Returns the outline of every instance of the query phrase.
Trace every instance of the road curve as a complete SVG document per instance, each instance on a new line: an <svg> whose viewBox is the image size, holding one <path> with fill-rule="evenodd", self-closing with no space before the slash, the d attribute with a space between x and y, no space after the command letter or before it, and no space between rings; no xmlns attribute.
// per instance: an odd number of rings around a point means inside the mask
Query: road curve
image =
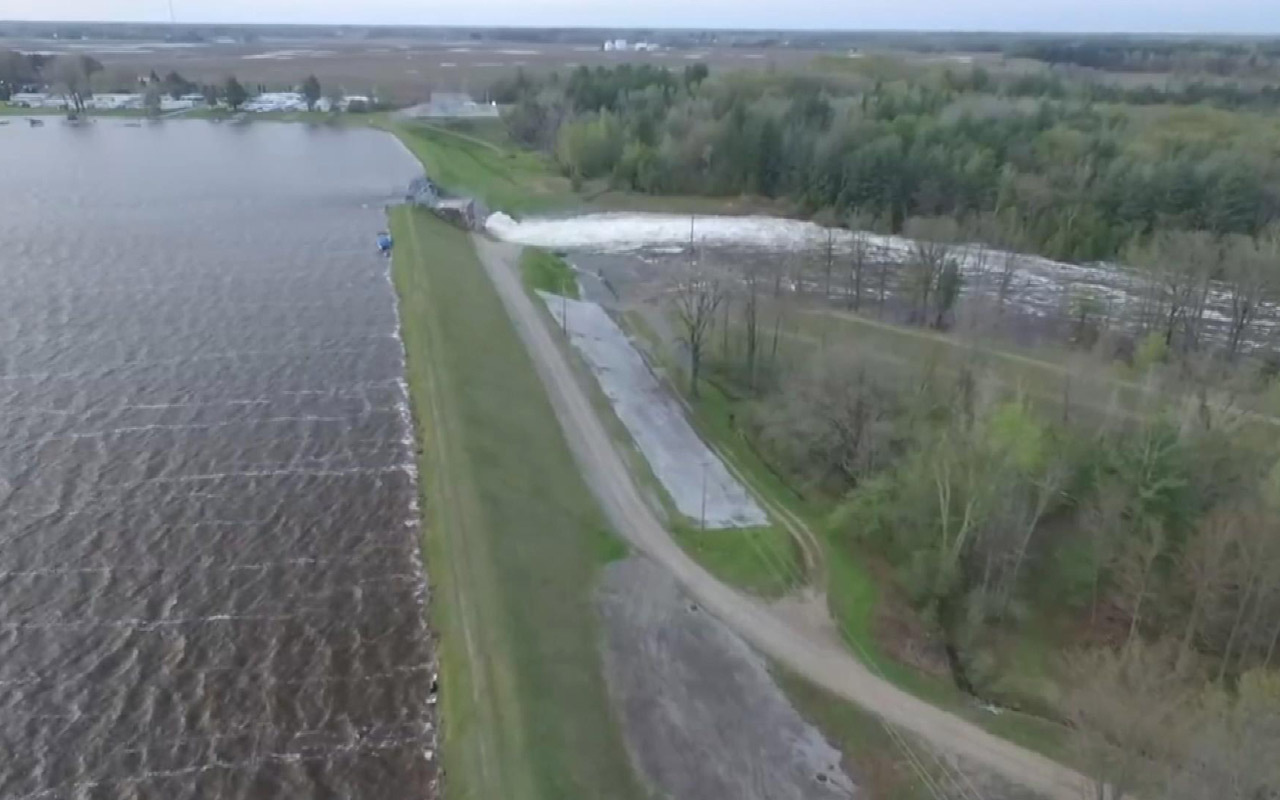
<svg viewBox="0 0 1280 800"><path fill-rule="evenodd" d="M834 694L843 697L897 727L911 732L938 748L991 769L1012 782L1055 800L1077 800L1090 794L1091 784L1084 776L1049 759L989 733L971 722L924 702L875 675L837 643L821 640L787 624L765 605L725 585L695 562L678 546L643 499L611 437L537 307L523 289L517 273L520 248L475 235L476 250L517 331L529 351L572 450L590 486L616 530L641 551L670 570L690 595L765 655Z"/></svg>

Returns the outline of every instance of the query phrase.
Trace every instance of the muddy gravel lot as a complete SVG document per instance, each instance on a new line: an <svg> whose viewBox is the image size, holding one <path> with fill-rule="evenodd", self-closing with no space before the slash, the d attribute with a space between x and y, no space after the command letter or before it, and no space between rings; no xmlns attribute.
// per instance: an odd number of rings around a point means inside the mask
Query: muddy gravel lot
<svg viewBox="0 0 1280 800"><path fill-rule="evenodd" d="M730 798L737 800L844 800L865 795L841 766L841 755L814 727L803 720L774 682L763 659L730 630L687 598L667 571L646 558L635 556L608 566L597 595L604 626L605 664L610 693L621 715L628 747L640 772L661 797L683 800Z"/></svg>

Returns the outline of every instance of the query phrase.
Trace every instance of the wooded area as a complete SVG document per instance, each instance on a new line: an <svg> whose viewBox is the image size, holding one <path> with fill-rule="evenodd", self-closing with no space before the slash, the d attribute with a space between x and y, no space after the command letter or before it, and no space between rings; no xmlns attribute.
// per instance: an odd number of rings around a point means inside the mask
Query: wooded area
<svg viewBox="0 0 1280 800"><path fill-rule="evenodd" d="M802 496L825 511L828 546L885 563L893 589L931 636L904 648L942 646L958 687L979 697L1071 723L1078 762L1114 788L1170 791L1152 796L1192 797L1168 787L1222 787L1240 771L1274 791L1280 778L1272 767L1235 761L1232 742L1280 747L1276 678L1280 665L1280 433L1273 381L1257 378L1251 369L1161 349L1161 358L1130 369L1142 379L1131 383L1095 360L1065 369L1058 384L1022 383L979 350L958 344L927 359L883 351L855 334L805 333L816 306L787 288L823 281L823 260L817 256L806 279L760 266L719 264L721 279L712 285L705 260L680 276L720 298L707 327L681 340L704 374L731 398L738 432ZM1046 648L1047 669L1036 688L1010 681L1012 643L1027 637ZM922 248L915 270L897 280L922 286L947 259ZM911 300L931 326L938 306L922 292ZM1164 343L1159 330L1146 341Z"/></svg>

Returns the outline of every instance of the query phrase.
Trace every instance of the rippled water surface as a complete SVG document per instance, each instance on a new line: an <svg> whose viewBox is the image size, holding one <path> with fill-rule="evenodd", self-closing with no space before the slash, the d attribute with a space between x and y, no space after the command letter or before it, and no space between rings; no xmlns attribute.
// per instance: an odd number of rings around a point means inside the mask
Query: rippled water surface
<svg viewBox="0 0 1280 800"><path fill-rule="evenodd" d="M0 677L0 798L420 798L433 794L432 651L423 616L426 588L418 554L413 455L394 295L372 237L386 221L382 209L417 171L412 158L388 135L287 125L178 122L136 127L106 120L78 129L54 122L37 129L18 122L0 128Z"/></svg>

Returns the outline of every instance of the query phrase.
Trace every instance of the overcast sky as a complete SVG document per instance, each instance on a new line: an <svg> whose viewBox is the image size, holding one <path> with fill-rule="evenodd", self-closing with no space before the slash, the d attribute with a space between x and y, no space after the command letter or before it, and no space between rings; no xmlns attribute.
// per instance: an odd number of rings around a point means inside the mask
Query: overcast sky
<svg viewBox="0 0 1280 800"><path fill-rule="evenodd" d="M173 0L179 22L252 22L613 27L701 27L768 28L1194 32L1266 33L1280 31L1280 0L979 0L967 3L948 0L781 0L648 0L466 0ZM168 19L168 0L0 0L0 19L163 21Z"/></svg>

